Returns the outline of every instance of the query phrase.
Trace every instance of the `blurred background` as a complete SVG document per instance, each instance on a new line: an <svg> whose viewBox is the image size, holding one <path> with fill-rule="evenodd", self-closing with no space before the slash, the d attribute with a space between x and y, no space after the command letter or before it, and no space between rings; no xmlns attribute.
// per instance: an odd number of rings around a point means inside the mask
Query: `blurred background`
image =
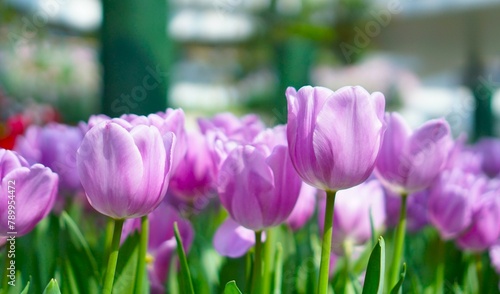
<svg viewBox="0 0 500 294"><path fill-rule="evenodd" d="M482 136L498 136L500 132L500 39L497 32L500 27L500 0L255 0L121 0L0 0L0 145L9 146L13 138L30 124L41 124L54 120L74 124L96 113L118 116L124 113L149 114L170 107L182 107L190 119L223 111L240 113L258 112L269 125L286 122L286 101L284 93L287 86L300 87L308 84L336 89L346 85L361 85L369 91L380 91L386 95L388 110L400 111L414 127L431 118L444 117L449 121L455 135L466 132L471 142Z"/></svg>

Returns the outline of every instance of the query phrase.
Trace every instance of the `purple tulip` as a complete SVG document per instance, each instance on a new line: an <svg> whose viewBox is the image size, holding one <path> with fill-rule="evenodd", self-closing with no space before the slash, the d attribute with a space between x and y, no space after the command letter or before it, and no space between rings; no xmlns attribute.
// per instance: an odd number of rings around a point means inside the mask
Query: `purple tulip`
<svg viewBox="0 0 500 294"><path fill-rule="evenodd" d="M172 171L175 171L185 155L187 148L187 139L185 129L185 115L182 109L169 109L164 112L160 112L146 116L141 116L133 114L123 114L120 119L125 120L133 126L143 125L150 126L155 126L159 131L162 136L167 136L167 138L172 131L176 137L176 146L174 152L172 167ZM89 118L88 124L80 124L80 128L86 132L96 125L104 121L112 120L111 118L105 115L94 115Z"/></svg>
<svg viewBox="0 0 500 294"><path fill-rule="evenodd" d="M333 253L340 254L344 254L344 250L343 246L347 244L356 245L362 245L370 239L371 235L371 230L370 217L372 218L374 229L378 230L382 229L386 219L384 193L383 188L379 181L372 179L350 189L338 191L335 199L332 244ZM320 230L323 231L323 224L322 220L324 219L326 198L324 192L320 191L322 194L318 216L320 221Z"/></svg>
<svg viewBox="0 0 500 294"><path fill-rule="evenodd" d="M429 192L427 189L410 194L407 200L407 229L411 232L416 232L425 227L428 223L428 204L427 206ZM399 195L385 188L385 199L387 219L386 220L387 227L395 227L397 224L400 216L401 204L401 199Z"/></svg>
<svg viewBox="0 0 500 294"><path fill-rule="evenodd" d="M0 149L0 186L1 190L0 197L0 236L7 236L11 235L20 236L27 234L44 218L48 215L52 208L56 199L58 182L58 175L54 173L48 168L40 164L29 165L26 160L14 152L8 150ZM10 218L13 214L15 219Z"/></svg>
<svg viewBox="0 0 500 294"><path fill-rule="evenodd" d="M473 174L464 172L459 169L455 169L445 171L431 188L428 201L428 213L429 219L437 229L444 240L454 239L470 225L472 218L472 212L473 200L478 198L478 194L482 193L485 182L483 178Z"/></svg>
<svg viewBox="0 0 500 294"><path fill-rule="evenodd" d="M155 209L163 199L168 187L175 140L175 134L167 133L162 136L155 126L140 125L134 126L122 119L114 119L100 123L89 130L85 136L77 154L77 165L80 178L90 204L99 212L115 219L134 218L146 215Z"/></svg>
<svg viewBox="0 0 500 294"><path fill-rule="evenodd" d="M16 143L15 150L31 164L40 163L50 168L58 174L60 179L60 189L70 191L76 191L81 189L81 185L76 166L76 152L82 141L84 135L80 128L56 123L51 123L43 127L35 126L29 127L25 135L18 138Z"/></svg>
<svg viewBox="0 0 500 294"><path fill-rule="evenodd" d="M164 293L164 285L168 277L168 273L172 261L172 257L175 256L177 245L174 233L174 222L177 222L184 249L188 253L194 238L194 231L189 221L183 219L175 209L164 202L162 202L155 210L148 215L149 221L148 256L149 254L153 260L152 265L148 267L148 274L151 286L151 293ZM140 218L126 220L124 224L122 237L123 242L129 234L136 230L140 231Z"/></svg>
<svg viewBox="0 0 500 294"><path fill-rule="evenodd" d="M271 154L267 154L252 145L239 146L233 150L222 164L218 179L218 190L221 202L234 220L246 228L256 231L278 225L286 220L295 205L300 191L301 181L294 169L288 155L286 146L280 145L275 147Z"/></svg>
<svg viewBox="0 0 500 294"><path fill-rule="evenodd" d="M220 255L235 258L241 257L251 248L255 245L255 232L240 225L230 218L227 218L220 226L217 230L213 238L213 246ZM263 243L265 240L265 233L263 233L261 239Z"/></svg>
<svg viewBox="0 0 500 294"><path fill-rule="evenodd" d="M385 129L385 124L383 119L385 103L384 96L378 92L371 94L361 87L344 87L335 92L326 88L305 86L297 91L293 88L288 88L286 94L288 101L288 116L287 135L290 155L294 166L304 181L313 186L323 190L338 190L353 187L365 181L371 174L379 151Z"/></svg>
<svg viewBox="0 0 500 294"><path fill-rule="evenodd" d="M294 231L296 231L303 227L312 216L315 210L316 204L316 199L317 189L303 182L301 188L297 201L286 222L290 228Z"/></svg>
<svg viewBox="0 0 500 294"><path fill-rule="evenodd" d="M482 164L482 170L490 177L495 177L500 175L500 139L494 138L483 138L474 146L474 150L478 151L483 157Z"/></svg>
<svg viewBox="0 0 500 294"><path fill-rule="evenodd" d="M215 188L213 169L213 164L211 155L206 138L202 134L195 132L188 134L187 138L188 146L183 162L172 175L169 186L169 194L170 194L183 201L190 202L196 201L197 197L207 196L213 193Z"/></svg>
<svg viewBox="0 0 500 294"><path fill-rule="evenodd" d="M453 144L448 123L442 119L433 120L429 121L413 132L401 116L397 113L388 113L385 118L388 125L377 161L375 170L376 174L383 183L399 194L404 193L411 193L427 188L445 167L448 156Z"/></svg>
<svg viewBox="0 0 500 294"><path fill-rule="evenodd" d="M476 251L483 251L494 245L500 236L500 183L497 182L493 185L486 187L482 194L471 195L468 197L475 196L478 198L473 199L471 223L466 230L457 238L457 242L460 247L467 250Z"/></svg>

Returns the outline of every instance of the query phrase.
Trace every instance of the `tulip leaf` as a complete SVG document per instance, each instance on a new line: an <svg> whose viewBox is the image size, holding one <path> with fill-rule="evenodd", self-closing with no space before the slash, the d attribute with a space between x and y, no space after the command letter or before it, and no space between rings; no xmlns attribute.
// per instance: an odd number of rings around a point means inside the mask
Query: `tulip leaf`
<svg viewBox="0 0 500 294"><path fill-rule="evenodd" d="M402 287L406 274L406 263L403 263L403 266L402 271L400 275L400 278L398 282L392 289L390 293L393 294L397 294L402 293Z"/></svg>
<svg viewBox="0 0 500 294"><path fill-rule="evenodd" d="M64 293L91 293L99 290L99 273L97 263L84 236L78 226L68 214L63 211L60 217L60 236L59 251L62 268L62 272L61 280L64 285Z"/></svg>
<svg viewBox="0 0 500 294"><path fill-rule="evenodd" d="M61 294L61 292L59 288L59 286L56 280L52 278L46 287L43 293L44 294Z"/></svg>
<svg viewBox="0 0 500 294"><path fill-rule="evenodd" d="M373 249L369 259L362 293L375 293L379 294L383 293L384 286L385 264L385 243L383 237L379 237L378 241Z"/></svg>
<svg viewBox="0 0 500 294"><path fill-rule="evenodd" d="M115 274L115 280L113 286L113 293L128 294L133 294L134 290L134 286L137 269L138 255L139 246L140 240L140 236L137 231L128 236L128 237L125 241L120 248L118 258Z"/></svg>
<svg viewBox="0 0 500 294"><path fill-rule="evenodd" d="M242 294L242 293L237 286L235 281L234 280L227 283L224 290L224 294Z"/></svg>
<svg viewBox="0 0 500 294"><path fill-rule="evenodd" d="M177 222L174 222L174 228L175 236L177 244L177 251L180 263L181 270L180 279L181 279L180 284L182 291L182 293L190 293L194 294L194 289L191 278L191 275L187 261L186 255L183 246L182 239L181 239L178 227Z"/></svg>
<svg viewBox="0 0 500 294"><path fill-rule="evenodd" d="M30 282L28 280L28 282L22 291L21 294L28 294L30 286Z"/></svg>

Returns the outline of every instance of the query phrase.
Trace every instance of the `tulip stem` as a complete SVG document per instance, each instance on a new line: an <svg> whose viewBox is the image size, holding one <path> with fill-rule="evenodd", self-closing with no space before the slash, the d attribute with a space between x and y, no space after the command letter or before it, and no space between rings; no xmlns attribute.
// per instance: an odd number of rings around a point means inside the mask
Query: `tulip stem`
<svg viewBox="0 0 500 294"><path fill-rule="evenodd" d="M262 293L271 293L271 284L272 272L274 268L273 262L273 258L275 255L275 250L274 237L275 235L272 228L266 231L266 240L263 246L264 247L263 252L263 258L262 258L264 262L263 267Z"/></svg>
<svg viewBox="0 0 500 294"><path fill-rule="evenodd" d="M390 269L389 276L389 280L387 285L390 289L397 283L400 272L401 261L403 253L404 242L405 238L406 226L407 218L406 220L407 208L407 194L402 192L401 197L401 202L400 215L397 228L395 233L394 244L393 257Z"/></svg>
<svg viewBox="0 0 500 294"><path fill-rule="evenodd" d="M108 218L108 220L106 224L105 233L105 249L104 253L103 260L108 260L111 250L113 234L115 224L114 219L110 218Z"/></svg>
<svg viewBox="0 0 500 294"><path fill-rule="evenodd" d="M149 225L148 216L146 215L141 217L141 224L140 239L138 259L137 268L136 278L135 289L134 293L143 293L144 282L146 273L146 259L148 242L149 230Z"/></svg>
<svg viewBox="0 0 500 294"><path fill-rule="evenodd" d="M255 234L255 253L253 266L252 283L251 287L252 291L251 292L256 294L260 294L261 293L262 271L262 258L261 254L262 248L262 240L261 242L262 231L256 231Z"/></svg>
<svg viewBox="0 0 500 294"><path fill-rule="evenodd" d="M318 294L328 294L329 270L330 258L332 237L333 223L334 206L336 191L326 191L327 197L324 224L324 228L322 240L322 246L320 266L319 281Z"/></svg>
<svg viewBox="0 0 500 294"><path fill-rule="evenodd" d="M104 294L111 294L112 292L113 285L116 267L117 262L118 258L121 234L124 221L123 219L114 220L113 239L112 238L111 251L109 256L107 268L105 276L103 291Z"/></svg>

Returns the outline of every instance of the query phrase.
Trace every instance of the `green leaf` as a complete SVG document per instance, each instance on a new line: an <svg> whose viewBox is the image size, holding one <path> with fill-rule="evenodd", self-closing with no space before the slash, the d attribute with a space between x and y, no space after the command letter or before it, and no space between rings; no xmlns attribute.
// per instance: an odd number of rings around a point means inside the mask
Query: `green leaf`
<svg viewBox="0 0 500 294"><path fill-rule="evenodd" d="M403 263L403 266L399 281L398 282L392 289L391 292L391 294L395 294L402 293L402 287L406 274L406 263Z"/></svg>
<svg viewBox="0 0 500 294"><path fill-rule="evenodd" d="M127 238L120 248L118 258L115 275L115 280L113 286L113 293L128 294L133 294L134 290L134 286L137 269L138 254L140 239L139 233L136 231Z"/></svg>
<svg viewBox="0 0 500 294"><path fill-rule="evenodd" d="M379 294L383 293L384 284L385 264L385 243L383 237L379 237L379 239L376 245L373 249L369 259L366 274L364 285L362 293L375 293Z"/></svg>
<svg viewBox="0 0 500 294"><path fill-rule="evenodd" d="M28 294L28 292L30 287L30 283L28 280L28 282L23 290L22 290L21 294Z"/></svg>
<svg viewBox="0 0 500 294"><path fill-rule="evenodd" d="M242 294L242 293L237 286L235 281L234 280L227 283L224 290L224 294Z"/></svg>
<svg viewBox="0 0 500 294"><path fill-rule="evenodd" d="M52 278L46 287L43 293L44 294L61 294L61 292L59 288L59 286L56 280Z"/></svg>
<svg viewBox="0 0 500 294"><path fill-rule="evenodd" d="M99 273L97 263L84 236L78 226L68 214L63 211L60 217L60 247L59 253L62 269L62 275L61 279L63 286L63 292L72 294L85 293L94 293L99 290Z"/></svg>
<svg viewBox="0 0 500 294"><path fill-rule="evenodd" d="M181 293L189 293L194 294L194 290L191 278L189 267L187 261L186 255L184 251L181 237L178 228L177 222L174 222L174 228L175 236L177 244L177 251L180 263L181 269L181 283L179 283L182 288Z"/></svg>

